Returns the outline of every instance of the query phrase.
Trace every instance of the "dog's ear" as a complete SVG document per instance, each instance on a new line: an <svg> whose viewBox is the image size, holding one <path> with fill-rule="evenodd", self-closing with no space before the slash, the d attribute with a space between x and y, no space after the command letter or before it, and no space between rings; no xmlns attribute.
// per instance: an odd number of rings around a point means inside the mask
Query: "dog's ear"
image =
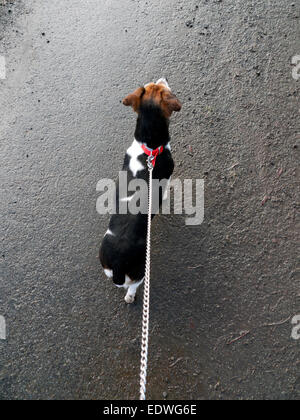
<svg viewBox="0 0 300 420"><path fill-rule="evenodd" d="M166 114L169 118L171 116L173 112L178 112L181 110L182 106L181 102L178 99L172 92L168 91L164 91L162 95L163 103L163 107Z"/></svg>
<svg viewBox="0 0 300 420"><path fill-rule="evenodd" d="M144 87L140 87L135 91L134 92L123 99L123 104L126 106L130 106L135 110L133 111L138 112L139 106L140 108L141 99L145 92L145 88Z"/></svg>

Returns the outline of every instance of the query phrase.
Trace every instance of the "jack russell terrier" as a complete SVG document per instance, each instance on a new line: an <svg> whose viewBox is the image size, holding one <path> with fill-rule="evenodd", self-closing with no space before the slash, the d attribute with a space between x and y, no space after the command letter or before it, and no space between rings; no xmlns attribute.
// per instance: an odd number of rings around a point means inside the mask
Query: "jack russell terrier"
<svg viewBox="0 0 300 420"><path fill-rule="evenodd" d="M149 156L155 156L153 175L153 180L170 180L174 168L174 164L171 154L169 128L169 120L173 112L180 112L181 104L170 88L166 79L160 79L155 83L151 83L139 88L123 100L124 106L131 106L138 115L135 133L135 138L132 144L126 152L123 171L127 172L127 183L137 178L145 180L148 184L149 176L147 162ZM137 289L144 282L146 254L147 224L147 214L118 214L119 200L129 202L132 197L120 198L119 188L117 186L116 199L117 213L111 217L109 228L103 240L100 251L100 260L107 277L113 279L114 284L127 290L125 302L129 304L134 302ZM160 191L160 205L162 201L164 191ZM148 203L148 197L144 197L146 204Z"/></svg>

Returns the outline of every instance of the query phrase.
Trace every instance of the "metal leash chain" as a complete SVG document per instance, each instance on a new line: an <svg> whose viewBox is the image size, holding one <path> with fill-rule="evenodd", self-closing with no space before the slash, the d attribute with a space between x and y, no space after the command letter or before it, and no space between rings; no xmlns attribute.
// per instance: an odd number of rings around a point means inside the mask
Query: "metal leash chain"
<svg viewBox="0 0 300 420"><path fill-rule="evenodd" d="M154 167L153 164L153 156L149 156L148 160L149 180L149 192L148 201L149 205L148 210L148 217L147 240L146 263L144 289L143 311L142 330L141 362L140 375L140 400L146 400L147 367L148 363L148 353L149 331L149 320L150 298L150 281L151 259L151 232L152 210L152 175Z"/></svg>

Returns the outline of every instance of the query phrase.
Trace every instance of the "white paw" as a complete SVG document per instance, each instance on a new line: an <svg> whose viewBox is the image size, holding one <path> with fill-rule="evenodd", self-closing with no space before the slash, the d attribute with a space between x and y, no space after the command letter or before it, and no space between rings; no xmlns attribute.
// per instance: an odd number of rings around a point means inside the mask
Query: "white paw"
<svg viewBox="0 0 300 420"><path fill-rule="evenodd" d="M127 304L131 304L134 303L135 299L135 296L127 294L125 297L125 301Z"/></svg>

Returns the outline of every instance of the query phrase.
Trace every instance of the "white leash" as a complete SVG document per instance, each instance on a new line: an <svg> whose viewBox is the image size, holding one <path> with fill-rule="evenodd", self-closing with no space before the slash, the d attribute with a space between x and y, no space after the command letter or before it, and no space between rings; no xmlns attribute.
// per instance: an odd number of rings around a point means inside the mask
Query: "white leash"
<svg viewBox="0 0 300 420"><path fill-rule="evenodd" d="M148 210L148 217L147 240L146 263L144 289L143 315L142 328L142 340L141 357L140 380L140 400L146 400L147 369L148 361L148 354L149 332L149 320L150 298L150 282L151 260L151 232L152 210L152 176L154 167L153 164L154 157L150 155L148 159L149 181L149 194L148 201L149 205Z"/></svg>

